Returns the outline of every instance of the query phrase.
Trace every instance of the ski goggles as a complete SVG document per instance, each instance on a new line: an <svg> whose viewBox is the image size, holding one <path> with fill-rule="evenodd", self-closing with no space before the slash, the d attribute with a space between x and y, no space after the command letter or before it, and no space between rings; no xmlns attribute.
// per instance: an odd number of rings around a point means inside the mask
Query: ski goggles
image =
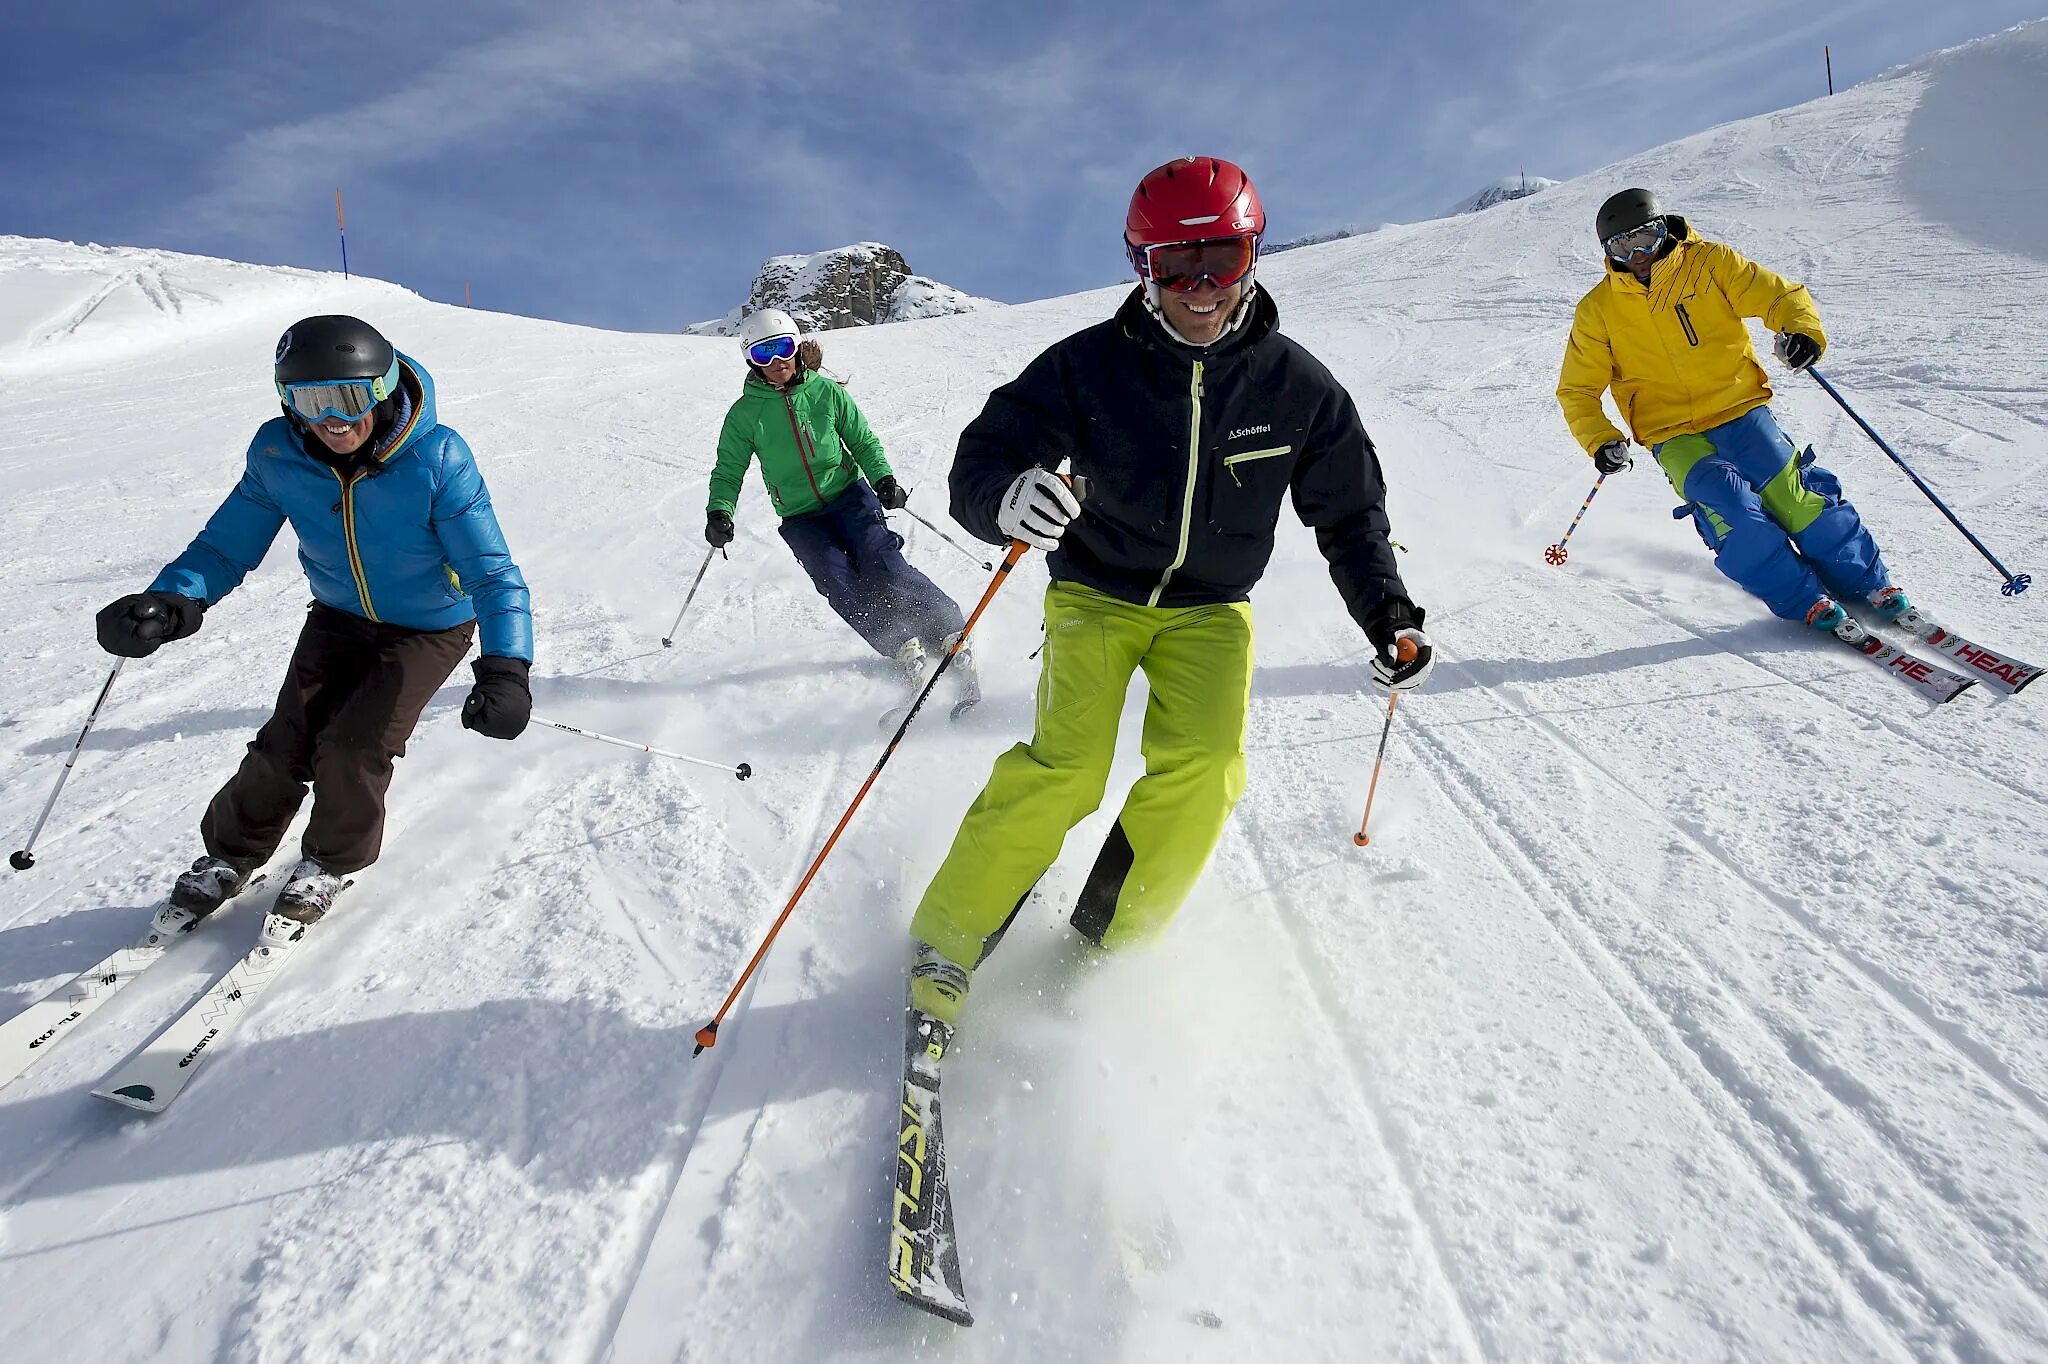
<svg viewBox="0 0 2048 1364"><path fill-rule="evenodd" d="M318 423L331 416L347 422L359 421L381 402L395 394L399 384L399 364L395 357L384 376L373 379L320 380L276 386L281 402L308 424Z"/></svg>
<svg viewBox="0 0 2048 1364"><path fill-rule="evenodd" d="M1660 248L1669 236L1665 221L1660 217L1634 228L1609 236L1603 243L1611 259L1625 263L1636 254L1653 252Z"/></svg>
<svg viewBox="0 0 2048 1364"><path fill-rule="evenodd" d="M767 338L748 346L746 353L750 362L759 367L765 367L774 362L794 357L798 348L798 339L791 334Z"/></svg>
<svg viewBox="0 0 2048 1364"><path fill-rule="evenodd" d="M1244 280L1251 272L1257 258L1259 242L1258 236L1238 236L1225 238L1128 247L1129 256L1139 276L1169 291L1183 293L1193 291L1204 279L1224 290Z"/></svg>

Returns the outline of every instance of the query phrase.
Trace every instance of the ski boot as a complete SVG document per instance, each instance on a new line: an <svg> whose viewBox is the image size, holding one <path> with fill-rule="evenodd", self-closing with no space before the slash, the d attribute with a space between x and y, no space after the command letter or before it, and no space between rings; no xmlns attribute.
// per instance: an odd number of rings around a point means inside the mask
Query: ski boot
<svg viewBox="0 0 2048 1364"><path fill-rule="evenodd" d="M1828 597L1820 597L1810 608L1804 620L1810 628L1827 633L1835 633L1849 618L1844 608Z"/></svg>
<svg viewBox="0 0 2048 1364"><path fill-rule="evenodd" d="M967 711L980 703L983 698L977 667L974 661L971 642L961 642L952 660L949 670L954 679L955 696L950 712L951 718L957 719ZM950 649L959 635L948 635L947 644Z"/></svg>
<svg viewBox="0 0 2048 1364"><path fill-rule="evenodd" d="M910 972L910 1005L913 1011L924 1014L944 1025L949 1034L963 1009L972 972L947 958L932 946L919 942Z"/></svg>
<svg viewBox="0 0 2048 1364"><path fill-rule="evenodd" d="M181 927L204 918L241 893L247 883L248 869L231 861L205 854L195 861L189 869L178 876L171 891L168 905L158 914L159 926ZM179 921L175 924L166 923L167 918L175 916Z"/></svg>
<svg viewBox="0 0 2048 1364"><path fill-rule="evenodd" d="M299 930L319 921L331 906L335 897L348 883L345 878L330 873L314 859L304 857L294 868L277 897L271 912L271 918L287 920Z"/></svg>
<svg viewBox="0 0 2048 1364"><path fill-rule="evenodd" d="M1888 586L1870 595L1868 599L1870 605L1883 622L1890 624L1898 624L1915 611L1904 589L1893 586Z"/></svg>
<svg viewBox="0 0 2048 1364"><path fill-rule="evenodd" d="M916 686L923 676L927 659L925 647L921 639L913 637L899 647L891 659L908 685Z"/></svg>

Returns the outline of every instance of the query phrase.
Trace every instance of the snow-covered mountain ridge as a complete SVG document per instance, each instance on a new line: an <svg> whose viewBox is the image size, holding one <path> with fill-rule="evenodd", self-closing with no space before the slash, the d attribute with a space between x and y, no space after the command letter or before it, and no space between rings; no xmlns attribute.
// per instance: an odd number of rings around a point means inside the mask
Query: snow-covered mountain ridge
<svg viewBox="0 0 2048 1364"><path fill-rule="evenodd" d="M756 481L673 650L658 645L699 563L705 479L741 366L729 339L623 335L441 306L376 281L0 238L0 518L8 609L0 612L0 806L24 835L107 672L90 616L182 548L235 479L249 432L276 409L267 371L277 331L309 311L361 311L435 374L442 414L473 445L535 599L539 714L756 769L746 784L540 730L498 745L460 729L451 682L398 766L387 851L169 1114L145 1121L86 1092L246 944L255 905L222 914L0 1097L0 1358L455 1360L2030 1360L2048 1357L2048 724L2040 691L1925 710L1888 679L1776 622L1716 574L1653 468L1608 479L1560 571L1541 562L1592 481L1551 396L1573 303L1600 275L1592 213L1614 187L1649 184L1704 232L1810 284L1830 331L1829 375L2012 566L2048 572L2047 228L1980 159L2038 165L2048 136L2048 25L2033 24L1818 102L1719 127L1481 214L1387 228L1262 261L1285 327L1351 388L1385 463L1404 572L1443 654L1431 686L1400 703L1368 850L1350 844L1385 709L1310 537L1290 517L1254 604L1259 632L1246 795L1205 882L1163 943L1107 960L1076 954L1062 917L1140 760L1135 703L1108 796L985 966L949 1066L946 1123L974 1329L909 1316L882 1287L905 924L989 762L1031 728L1044 564L1030 555L976 629L989 701L958 726L920 717L712 1051L692 1061L691 1042L879 752L875 717L896 692L792 565ZM0 1014L134 935L271 698L307 595L285 544L192 637L124 670L28 872L0 880ZM954 439L990 391L1054 338L1109 315L1123 288L835 335L830 347L921 511L938 518ZM1916 598L1973 633L2048 660L2042 601L2008 598L1950 528L1812 384L1781 377L1774 409L1843 479ZM906 519L907 553L965 603L987 577Z"/></svg>

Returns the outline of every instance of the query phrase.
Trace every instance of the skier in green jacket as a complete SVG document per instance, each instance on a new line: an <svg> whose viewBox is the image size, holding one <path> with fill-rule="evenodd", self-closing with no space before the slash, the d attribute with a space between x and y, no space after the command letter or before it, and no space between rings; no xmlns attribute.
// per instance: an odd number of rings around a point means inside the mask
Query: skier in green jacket
<svg viewBox="0 0 2048 1364"><path fill-rule="evenodd" d="M802 342L795 321L781 309L763 309L744 319L740 340L749 366L742 392L725 417L709 487L705 540L716 549L734 539L733 513L748 466L758 458L764 485L781 520L779 532L830 607L882 655L891 658L913 682L965 625L959 606L901 555L902 540L888 529L883 510L903 508L910 492L900 485L863 414L842 385L816 372L816 343ZM962 674L964 688L971 684L971 665ZM964 647L953 668L967 662Z"/></svg>

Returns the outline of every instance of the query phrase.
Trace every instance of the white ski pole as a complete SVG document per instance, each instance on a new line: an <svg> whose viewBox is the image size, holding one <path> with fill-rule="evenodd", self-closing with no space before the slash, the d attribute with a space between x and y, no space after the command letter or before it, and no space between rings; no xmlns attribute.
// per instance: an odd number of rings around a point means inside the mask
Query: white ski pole
<svg viewBox="0 0 2048 1364"><path fill-rule="evenodd" d="M576 726L537 716L531 716L530 723L591 739L691 764L708 767L732 773L742 782L752 775L751 765L743 761L736 764L704 759L632 741L587 730Z"/></svg>

